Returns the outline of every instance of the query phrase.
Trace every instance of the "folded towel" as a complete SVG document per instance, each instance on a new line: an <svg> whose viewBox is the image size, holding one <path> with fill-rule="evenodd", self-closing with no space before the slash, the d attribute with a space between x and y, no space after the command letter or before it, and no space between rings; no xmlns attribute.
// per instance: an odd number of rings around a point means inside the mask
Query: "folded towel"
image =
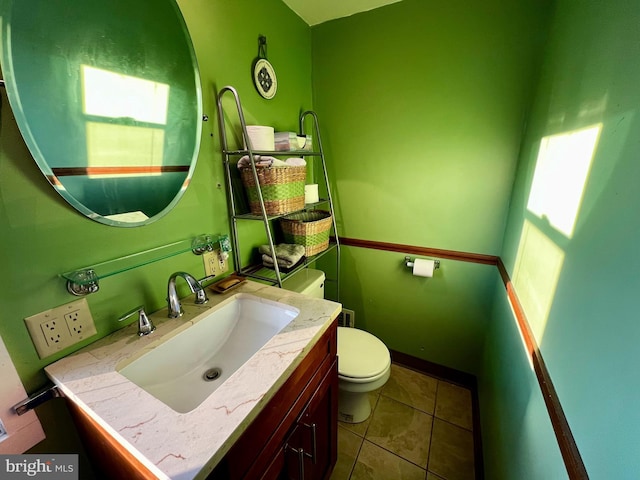
<svg viewBox="0 0 640 480"><path fill-rule="evenodd" d="M254 159L256 166L265 167L300 166L306 166L306 161L301 158L289 158L285 161L269 156L254 155ZM251 166L250 157L247 155L241 157L237 164L237 169L248 168Z"/></svg>
<svg viewBox="0 0 640 480"><path fill-rule="evenodd" d="M279 244L274 246L275 252L279 267L288 268L296 264L305 255L305 246L294 244ZM274 264L269 245L261 245L259 248L259 252L262 256L263 265L272 268Z"/></svg>
<svg viewBox="0 0 640 480"><path fill-rule="evenodd" d="M286 165L291 166L306 166L306 161L302 158L297 158L293 157L291 158L287 158L285 161Z"/></svg>
<svg viewBox="0 0 640 480"><path fill-rule="evenodd" d="M304 257L299 260L299 261L292 265L286 265L282 262L279 261L278 266L279 270L284 273L289 273L299 265L304 262ZM275 269L274 264L270 256L263 255L263 261L262 265L270 269Z"/></svg>
<svg viewBox="0 0 640 480"><path fill-rule="evenodd" d="M283 161L270 156L254 155L254 159L256 166L264 167L277 166L286 166L286 163ZM250 157L248 155L244 155L238 162L237 167L239 169L245 168L249 168L251 165Z"/></svg>

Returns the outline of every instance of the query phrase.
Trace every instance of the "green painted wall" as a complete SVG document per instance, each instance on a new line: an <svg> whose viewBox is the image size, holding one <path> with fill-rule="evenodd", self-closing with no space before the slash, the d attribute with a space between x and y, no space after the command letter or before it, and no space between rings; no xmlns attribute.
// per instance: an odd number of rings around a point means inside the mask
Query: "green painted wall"
<svg viewBox="0 0 640 480"><path fill-rule="evenodd" d="M207 232L229 232L215 108L213 90L230 83L240 90L248 121L296 130L298 112L313 105L320 116L341 235L369 240L501 255L512 278L518 277L518 293L532 298L545 282L544 273L526 271L536 262L524 262L520 243L526 219L562 251L559 274L546 321L533 323L545 359L591 478L632 478L638 469L637 446L639 388L634 381L638 328L633 300L640 272L640 256L633 254L640 235L640 222L632 207L638 203L639 166L638 67L640 6L630 0L614 0L605 6L594 0L558 1L540 80L538 72L550 8L548 3L493 0L478 5L460 1L443 4L411 0L310 28L279 1L178 0L196 47L204 93L204 110L212 119L203 125L203 141L193 182L174 211L150 226L132 229L107 227L81 217L56 194L39 172L21 139L4 95L0 134L0 261L3 265L0 332L29 392L46 382L41 368L60 356L39 360L22 318L72 300L57 273ZM343 249L341 301L356 312L357 325L378 335L393 349L479 375L487 478L566 478L540 392L523 352L495 267L444 260L434 279L413 278L402 265L403 255L347 247ZM562 235L527 209L541 139L600 123L602 128L572 236ZM202 275L201 259L185 255L104 280L100 292L88 298L101 337L118 328L117 315L142 302L152 311L164 305L166 278L178 268ZM279 72L279 94L272 102L261 99L253 89L249 73L260 33L269 37L269 58ZM39 451L55 452L75 443L61 435L54 406L41 410L49 438ZM261 226L243 227L256 244L261 242ZM543 266L548 254L528 251Z"/></svg>
<svg viewBox="0 0 640 480"><path fill-rule="evenodd" d="M629 0L614 0L605 4L595 0L559 1L533 112L522 150L502 255L510 275L523 280L515 285L519 296L539 299L529 303L528 315L533 314L533 327L547 366L590 477L625 479L637 478L640 465L638 446L640 386L637 381L639 325L637 296L640 274L640 255L636 252L640 236L640 217L636 211L640 198L640 142L640 88L640 29L640 3ZM560 141L566 134L601 124L601 130L579 205L575 227L569 235L554 227L554 208L548 207L545 218L531 211L529 200L531 195L542 139ZM504 404L531 382L529 373L523 365L496 385L496 361L510 364L520 355L509 343L501 345L491 338L494 332L509 322L507 310L496 311L488 335L485 370L479 379L492 394L481 399L482 406ZM510 412L493 408L484 411L483 426L495 424L495 430L510 430L521 418L517 410ZM485 437L487 464L496 466L509 458L502 453L514 445L507 436L490 441ZM562 165L573 163L585 142L567 146L557 161ZM548 268L535 270L535 262L526 262L526 256L546 265L556 250L558 275ZM540 231L537 240L524 243L526 222ZM546 192L552 197L557 190L568 191L564 179ZM534 416L543 416L544 407L536 401ZM517 478L563 478L559 475L543 477L524 476L524 467ZM519 434L518 441L533 441L533 435ZM515 478L496 475L488 467L487 478ZM546 449L539 448L534 456L541 458ZM534 310L548 311L548 315L538 316ZM545 425L548 442L555 442Z"/></svg>
<svg viewBox="0 0 640 480"><path fill-rule="evenodd" d="M492 311L492 320L487 329L482 366L484 375L479 376L479 390L485 478L495 480L556 480L568 478L536 376L529 361L513 314L504 292L504 287L496 271L495 290Z"/></svg>
<svg viewBox="0 0 640 480"><path fill-rule="evenodd" d="M413 277L404 265L402 253L384 252L352 247L342 247L341 302L356 312L356 326L370 332L383 339L389 348L468 372L475 372L481 353L482 342L491 305L495 267L465 262L443 261L441 269L437 271L434 278Z"/></svg>
<svg viewBox="0 0 640 480"><path fill-rule="evenodd" d="M280 129L296 129L299 110L312 107L311 80L311 29L279 0L252 1L248 0L179 0L179 4L191 34L199 63L203 90L204 108L210 119L203 127L203 138L196 170L192 181L184 196L173 211L153 224L137 228L115 228L96 223L80 215L58 196L37 168L18 131L5 95L2 99L0 142L0 261L3 266L0 293L0 333L28 391L36 390L47 381L41 368L72 350L43 360L39 359L22 318L74 300L57 274L65 271L191 237L204 232L229 233L229 226L214 95L214 89L230 84L238 89L249 121L273 125ZM172 272L183 269L197 276L204 276L201 258L189 254L183 255L103 280L99 292L87 297L100 337L122 326L115 321L119 315L142 303L151 312L165 306L167 279ZM259 34L267 35L269 59L277 69L280 84L277 97L270 101L262 99L254 89L250 76L252 62L257 54L257 39ZM51 449L64 440L56 437L61 431L44 418Z"/></svg>
<svg viewBox="0 0 640 480"><path fill-rule="evenodd" d="M341 236L487 254L499 254L521 136L545 36L546 3L492 1L479 3L408 0L313 27L313 72L314 104L324 128L323 139L334 193ZM477 369L493 284L493 267L463 264L445 259L434 280L415 279L402 266L403 255L346 248L340 298L346 307L356 310L356 324L379 335L391 348L472 373Z"/></svg>

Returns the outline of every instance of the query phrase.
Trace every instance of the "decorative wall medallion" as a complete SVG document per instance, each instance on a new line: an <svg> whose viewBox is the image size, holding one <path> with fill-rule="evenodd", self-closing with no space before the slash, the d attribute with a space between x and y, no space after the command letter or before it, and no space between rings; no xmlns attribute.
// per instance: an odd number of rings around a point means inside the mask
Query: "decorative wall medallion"
<svg viewBox="0 0 640 480"><path fill-rule="evenodd" d="M274 97L277 91L277 79L275 71L273 67L267 59L266 50L267 48L266 37L261 35L258 40L259 41L258 56L255 60L253 66L253 78L254 84L259 94L266 99L270 99Z"/></svg>

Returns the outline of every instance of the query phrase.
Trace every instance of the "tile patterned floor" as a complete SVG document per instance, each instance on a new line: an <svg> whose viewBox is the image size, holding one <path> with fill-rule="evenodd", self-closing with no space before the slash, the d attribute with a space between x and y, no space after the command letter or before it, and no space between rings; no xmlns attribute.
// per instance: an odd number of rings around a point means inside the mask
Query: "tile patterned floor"
<svg viewBox="0 0 640 480"><path fill-rule="evenodd" d="M393 363L390 378L385 387L369 395L373 410L369 420L359 424L339 423L338 436L338 460L330 480L473 480L475 476L471 392L467 389L417 372Z"/></svg>

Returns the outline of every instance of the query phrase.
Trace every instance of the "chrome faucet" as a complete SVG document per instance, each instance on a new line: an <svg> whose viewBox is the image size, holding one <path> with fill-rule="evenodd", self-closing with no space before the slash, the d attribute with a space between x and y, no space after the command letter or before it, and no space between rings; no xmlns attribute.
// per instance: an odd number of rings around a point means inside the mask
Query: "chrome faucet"
<svg viewBox="0 0 640 480"><path fill-rule="evenodd" d="M191 275L185 272L175 272L170 277L168 283L168 292L167 296L168 308L168 316L171 318L177 318L183 314L181 305L176 288L176 281L178 277L182 277L187 283L192 293L196 294L195 304L205 304L208 300L206 293L200 282Z"/></svg>

